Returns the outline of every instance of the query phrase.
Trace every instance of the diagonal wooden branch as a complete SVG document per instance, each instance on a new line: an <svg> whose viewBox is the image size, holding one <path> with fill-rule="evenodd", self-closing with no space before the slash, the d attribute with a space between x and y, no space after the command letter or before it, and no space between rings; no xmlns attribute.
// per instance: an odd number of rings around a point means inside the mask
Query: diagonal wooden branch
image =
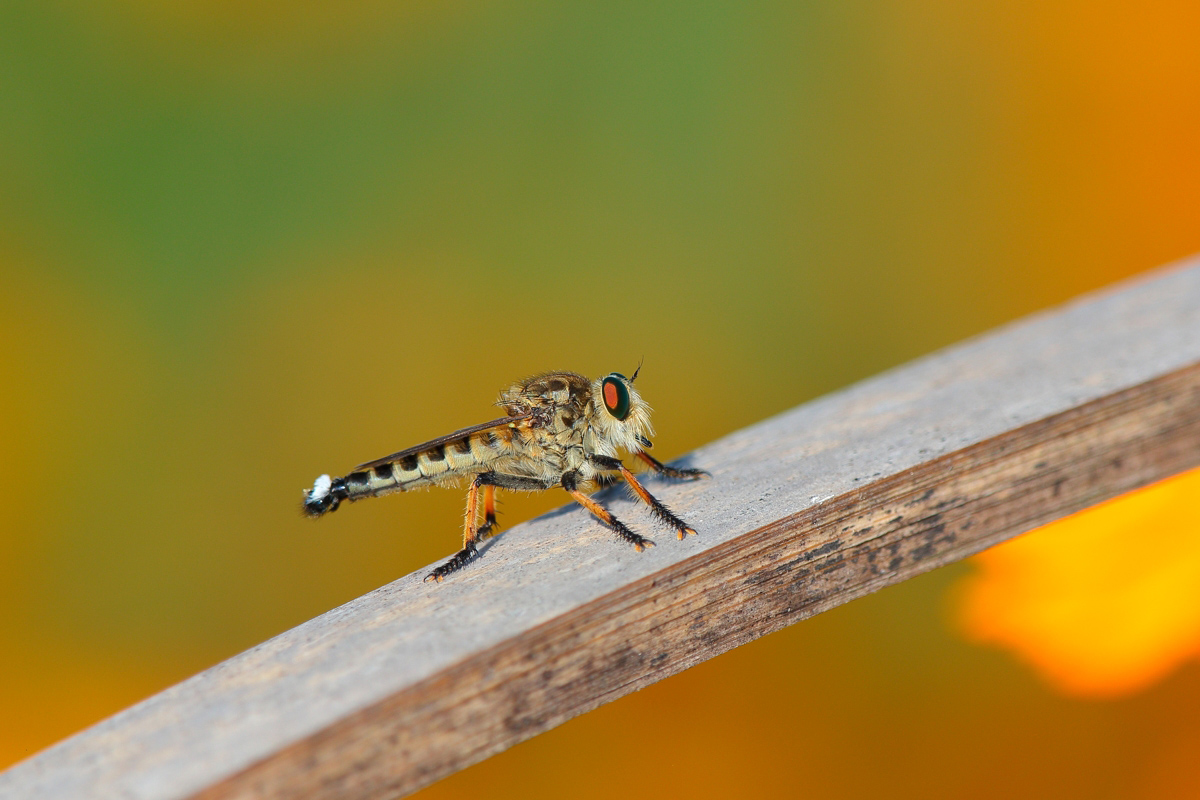
<svg viewBox="0 0 1200 800"><path fill-rule="evenodd" d="M580 510L563 510L514 528L481 559L440 586L421 583L421 570L294 629L174 687L0 774L0 797L240 798L251 797L373 798L404 794L583 712L793 622L951 561L1122 492L1200 464L1200 260L1014 324L815 401L702 448L685 461L713 472L712 480L653 489L701 533L682 542L660 535L660 546L640 555L618 544ZM615 493L605 501L628 520L642 518Z"/></svg>

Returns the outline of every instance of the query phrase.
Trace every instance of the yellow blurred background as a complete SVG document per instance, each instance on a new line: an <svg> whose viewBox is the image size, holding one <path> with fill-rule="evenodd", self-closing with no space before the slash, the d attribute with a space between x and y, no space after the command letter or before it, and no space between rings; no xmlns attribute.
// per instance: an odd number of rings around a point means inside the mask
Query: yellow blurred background
<svg viewBox="0 0 1200 800"><path fill-rule="evenodd" d="M992 326L1200 250L1200 6L1194 3L992 2L535 3L12 0L0 7L0 472L6 495L0 538L0 768L287 628L454 551L463 499L457 492L426 492L364 505L314 526L295 511L312 478L489 417L498 387L545 368L628 372L645 356L639 387L656 410L657 451L668 459L744 425ZM1186 640L1172 664L1139 681L1094 685L993 610L1033 596L1039 554L1011 556L1035 578L1014 581L1002 548L978 564L948 567L794 626L587 715L431 787L427 797L721 797L751 792L812 797L1200 797L1200 674ZM1162 506L1073 518L1074 535L1136 536L1149 525L1171 524L1195 541L1194 480ZM560 497L506 497L505 526L560 504Z"/></svg>

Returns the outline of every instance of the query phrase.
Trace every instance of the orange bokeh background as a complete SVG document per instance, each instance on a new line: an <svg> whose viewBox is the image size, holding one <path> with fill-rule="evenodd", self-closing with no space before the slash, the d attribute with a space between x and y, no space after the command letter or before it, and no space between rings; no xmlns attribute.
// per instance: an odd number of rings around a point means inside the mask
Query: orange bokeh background
<svg viewBox="0 0 1200 800"><path fill-rule="evenodd" d="M669 459L734 429L1003 322L1200 251L1200 6L1176 1L1141 7L1077 2L655 4L219 2L17 1L0 12L0 476L9 492L0 527L0 762L6 766L188 675L451 552L463 498L450 491L391 498L314 526L294 513L300 490L315 477L487 417L497 389L519 375L557 367L595 374L646 364L638 383L655 409L656 450ZM595 711L430 787L429 797L793 794L808 796L1193 797L1200 794L1200 671L1196 666L1194 473L812 619ZM1170 564L1123 563L1120 544L1153 531L1181 555ZM509 497L502 511L508 525L561 503L552 497Z"/></svg>
<svg viewBox="0 0 1200 800"><path fill-rule="evenodd" d="M1029 662L1061 692L1083 696L1110 697L1141 691L1200 654L1200 500L1200 468L1073 515L1036 532L993 548L975 559L979 572L962 586L962 625L972 638L1011 649Z"/></svg>

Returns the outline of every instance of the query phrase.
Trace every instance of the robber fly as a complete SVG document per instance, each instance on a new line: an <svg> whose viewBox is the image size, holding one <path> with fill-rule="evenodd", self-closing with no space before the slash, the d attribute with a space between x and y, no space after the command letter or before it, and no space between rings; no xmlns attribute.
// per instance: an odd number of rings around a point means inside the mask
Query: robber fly
<svg viewBox="0 0 1200 800"><path fill-rule="evenodd" d="M507 415L362 464L341 479L322 474L305 494L303 511L314 518L337 509L341 502L431 486L450 486L469 480L462 549L425 578L439 582L477 556L477 543L496 531L495 490L500 489L535 491L560 486L603 524L640 552L654 543L634 532L586 493L622 478L658 521L676 531L679 539L696 532L650 494L618 458L619 451L631 453L660 475L691 480L708 475L703 470L671 468L645 452L651 445L650 410L633 386L637 371L629 379L616 372L593 381L573 372L551 372L531 377L502 391L498 404ZM483 524L479 524L481 493Z"/></svg>

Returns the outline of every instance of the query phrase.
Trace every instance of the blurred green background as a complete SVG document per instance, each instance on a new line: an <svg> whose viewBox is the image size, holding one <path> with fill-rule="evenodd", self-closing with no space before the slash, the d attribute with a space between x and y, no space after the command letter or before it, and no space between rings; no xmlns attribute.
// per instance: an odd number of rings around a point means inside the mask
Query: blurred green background
<svg viewBox="0 0 1200 800"><path fill-rule="evenodd" d="M7 495L0 528L0 760L3 767L151 693L456 549L463 496L433 491L367 504L314 526L295 510L312 478L489 417L498 388L535 370L629 371L645 356L639 387L656 410L657 452L670 459L719 435L1002 322L1200 250L1200 6L1194 3L988 2L539 3L12 0L0 6L0 471ZM431 797L727 796L751 791L812 797L1194 797L1200 794L1200 671L1193 665L1137 696L1100 703L1059 697L1010 657L966 643L949 622L959 564L822 615L589 714L431 787ZM562 503L562 498L505 496L506 526Z"/></svg>

